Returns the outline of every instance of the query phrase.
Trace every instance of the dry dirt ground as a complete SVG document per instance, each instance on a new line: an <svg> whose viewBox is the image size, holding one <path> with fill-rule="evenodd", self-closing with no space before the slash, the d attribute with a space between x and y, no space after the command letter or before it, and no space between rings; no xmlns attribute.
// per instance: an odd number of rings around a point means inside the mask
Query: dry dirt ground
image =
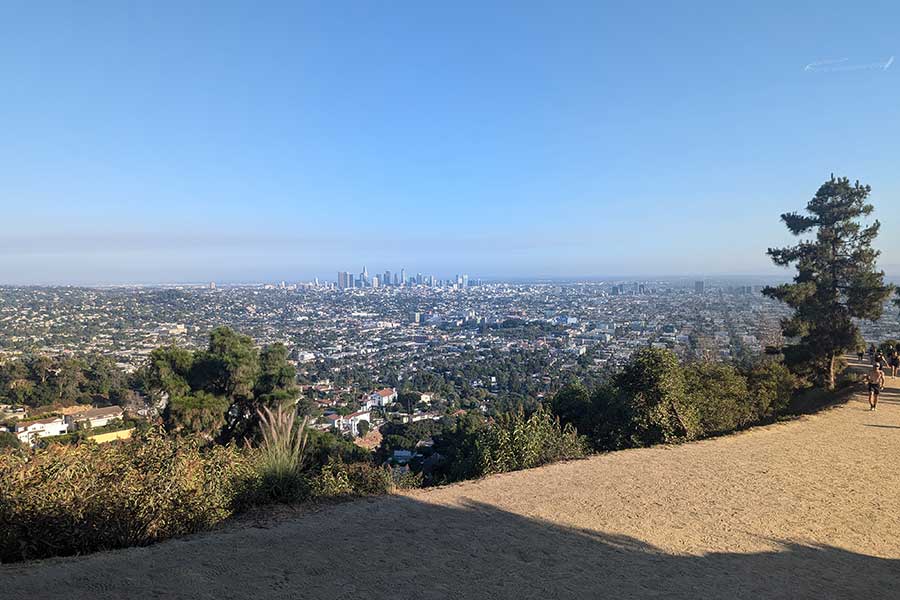
<svg viewBox="0 0 900 600"><path fill-rule="evenodd" d="M212 598L435 598L693 598L900 598L900 378L890 381L877 412L869 412L862 396L819 414L734 435L680 446L633 450L404 495L339 504L315 511L232 525L225 529L143 548L0 567L0 598Z"/></svg>

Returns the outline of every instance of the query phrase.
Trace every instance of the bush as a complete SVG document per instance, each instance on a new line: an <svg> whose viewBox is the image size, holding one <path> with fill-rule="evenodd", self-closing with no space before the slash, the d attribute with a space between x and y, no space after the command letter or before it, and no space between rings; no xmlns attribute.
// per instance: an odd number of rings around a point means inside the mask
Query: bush
<svg viewBox="0 0 900 600"><path fill-rule="evenodd" d="M357 463L347 464L338 459L330 459L316 474L312 475L309 481L311 496L316 499L330 499L334 498L378 495L389 494L394 484L390 469L383 467L378 467L368 463Z"/></svg>
<svg viewBox="0 0 900 600"><path fill-rule="evenodd" d="M753 412L755 420L763 420L770 419L788 410L798 385L797 379L784 364L773 360L763 360L752 366L747 373L747 383Z"/></svg>
<svg viewBox="0 0 900 600"><path fill-rule="evenodd" d="M0 454L0 561L6 562L60 555L69 555L146 544L208 528L231 515L236 507L236 499L242 497L255 478L253 466L245 453L231 446L217 446L203 452L194 441L171 439L158 429L133 440L107 444L55 445L32 452L8 450Z"/></svg>
<svg viewBox="0 0 900 600"><path fill-rule="evenodd" d="M204 391L199 391L194 393L171 397L163 412L163 420L168 430L187 435L199 435L208 440L213 439L226 423L226 414L230 405L228 399L220 396L216 396Z"/></svg>
<svg viewBox="0 0 900 600"><path fill-rule="evenodd" d="M565 386L556 393L551 402L551 411L559 417L562 423L574 426L579 433L587 434L594 429L596 423L594 422L595 412L590 393L580 380Z"/></svg>
<svg viewBox="0 0 900 600"><path fill-rule="evenodd" d="M353 489L350 480L349 470L346 464L341 461L330 459L310 481L310 491L313 498L332 498L344 496L349 496L353 494Z"/></svg>
<svg viewBox="0 0 900 600"><path fill-rule="evenodd" d="M645 349L634 354L622 371L611 382L599 387L589 396L583 386L576 384L561 388L550 405L564 424L570 424L588 437L596 450L613 450L630 447L639 447L662 443L674 443L730 431L772 418L788 410L798 384L796 377L780 362L768 358L752 365L743 373L733 366L723 363L699 362L682 367L674 354L667 350Z"/></svg>
<svg viewBox="0 0 900 600"><path fill-rule="evenodd" d="M684 370L685 380L688 402L697 415L698 435L704 436L728 432L742 427L757 419L750 401L746 379L731 365L723 363L705 362L698 362L688 365Z"/></svg>
<svg viewBox="0 0 900 600"><path fill-rule="evenodd" d="M0 431L0 449L12 448L15 449L20 448L21 444L18 438L14 433L6 431Z"/></svg>
<svg viewBox="0 0 900 600"><path fill-rule="evenodd" d="M619 441L620 446L645 446L660 443L673 443L697 438L700 432L699 419L687 396L684 375L677 358L671 351L653 348L646 348L634 354L616 379L617 388L621 393L608 399L612 409L606 416L607 438Z"/></svg>
<svg viewBox="0 0 900 600"><path fill-rule="evenodd" d="M403 472L398 472L393 475L393 479L394 487L398 489L414 489L422 487L424 482L424 474L420 472L416 473L409 471L405 471Z"/></svg>
<svg viewBox="0 0 900 600"><path fill-rule="evenodd" d="M584 456L586 452L585 444L572 425L561 426L559 419L540 406L531 416L526 417L522 411L499 415L494 423L480 430L476 443L479 475L486 475L530 468L556 461Z"/></svg>

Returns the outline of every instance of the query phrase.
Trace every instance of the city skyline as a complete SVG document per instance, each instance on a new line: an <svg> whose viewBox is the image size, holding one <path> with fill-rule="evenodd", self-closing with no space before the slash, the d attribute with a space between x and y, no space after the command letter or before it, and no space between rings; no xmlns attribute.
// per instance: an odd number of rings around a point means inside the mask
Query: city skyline
<svg viewBox="0 0 900 600"><path fill-rule="evenodd" d="M558 6L525 3L513 11L499 4L399 5L388 11L363 4L317 6L283 3L194 7L189 21L177 2L138 6L101 2L44 9L30 4L0 9L0 66L10 82L0 113L6 143L0 149L0 192L5 213L0 229L0 284L99 284L330 278L363 255L376 264L406 264L407 270L449 275L457 270L486 278L780 274L765 255L765 249L792 243L778 216L801 208L832 173L869 184L882 232L876 243L888 275L900 276L900 222L892 215L900 190L896 169L900 116L896 31L900 5L819 2L813 12L767 1L737 8L704 1L688 12L677 6L608 6L580 1Z"/></svg>

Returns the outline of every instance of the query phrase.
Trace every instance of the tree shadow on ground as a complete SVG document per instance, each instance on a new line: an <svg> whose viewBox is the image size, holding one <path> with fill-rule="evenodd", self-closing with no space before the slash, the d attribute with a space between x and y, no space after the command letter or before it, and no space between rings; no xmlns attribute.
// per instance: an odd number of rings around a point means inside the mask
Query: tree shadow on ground
<svg viewBox="0 0 900 600"><path fill-rule="evenodd" d="M402 495L335 506L265 528L243 527L164 543L156 546L82 557L12 565L0 569L5 598L294 598L439 599L462 598L510 599L579 598L755 599L762 598L868 599L897 597L900 586L900 560L878 558L831 547L782 542L772 551L747 554L719 552L696 556L668 553L634 538L560 526L470 501L454 507L425 503Z"/></svg>

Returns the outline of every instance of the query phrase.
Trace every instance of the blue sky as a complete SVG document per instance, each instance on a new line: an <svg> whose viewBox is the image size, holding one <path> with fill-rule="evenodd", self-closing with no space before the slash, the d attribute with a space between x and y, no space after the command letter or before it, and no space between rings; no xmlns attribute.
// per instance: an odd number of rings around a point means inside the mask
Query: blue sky
<svg viewBox="0 0 900 600"><path fill-rule="evenodd" d="M777 215L802 207L831 172L870 183L882 227L882 264L890 274L900 275L900 67L862 68L900 54L900 3L831 2L657 2L623 3L587 2L245 2L5 2L0 5L0 208L0 283L76 283L299 280L363 267L479 276L568 276L772 273L764 248L791 242ZM847 59L805 70L809 62Z"/></svg>

